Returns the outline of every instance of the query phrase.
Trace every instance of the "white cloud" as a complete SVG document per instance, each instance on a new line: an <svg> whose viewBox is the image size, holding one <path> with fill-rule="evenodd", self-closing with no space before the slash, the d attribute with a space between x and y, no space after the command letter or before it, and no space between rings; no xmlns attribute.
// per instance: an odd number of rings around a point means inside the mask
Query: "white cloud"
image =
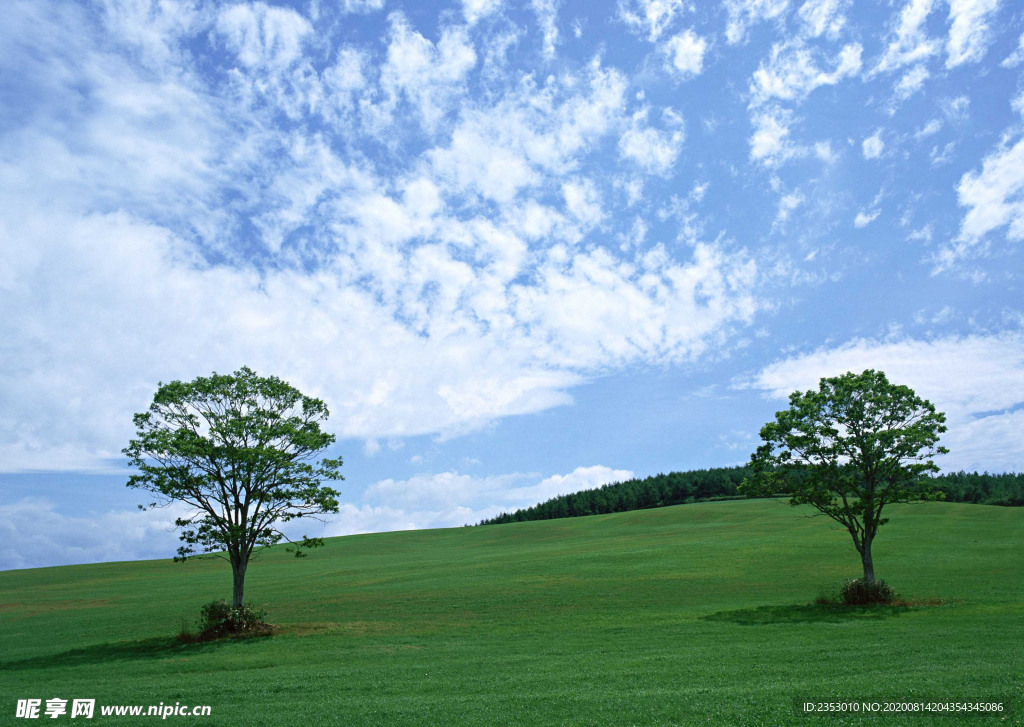
<svg viewBox="0 0 1024 727"><path fill-rule="evenodd" d="M947 42L947 68L953 68L966 62L975 62L981 59L988 47L990 34L988 23L999 6L999 0L950 0L950 13L951 25Z"/></svg>
<svg viewBox="0 0 1024 727"><path fill-rule="evenodd" d="M350 45L320 51L325 70L316 73L307 56L318 46L301 15L256 4L209 17L212 41L233 51L224 88L212 89L180 63L189 55L152 51L162 64L144 68L103 46L104 34L85 23L66 28L36 13L25 18L54 49L43 62L19 45L2 62L34 68L47 122L16 126L0 137L0 238L9 241L0 271L0 327L5 365L0 368L0 463L6 471L41 469L107 470L132 433L131 415L148 405L158 382L251 366L328 400L335 434L364 440L368 454L391 438L420 434L454 436L501 418L567 404L572 386L622 366L689 361L721 345L760 308L757 268L746 251L727 241L667 249L648 239L626 251L578 243L596 225L610 225L621 187L598 152L619 154L642 172L670 174L683 140L682 119L665 109L654 126L625 101L626 77L597 60L538 80L526 69L487 95L467 101L466 80L481 72L465 28L442 27L435 42L422 36L403 15L390 15L388 33L380 52ZM199 20L167 24L168 32L195 33ZM309 83L304 99L288 96L298 74Z"/></svg>
<svg viewBox="0 0 1024 727"><path fill-rule="evenodd" d="M863 140L862 145L862 151L864 158L869 160L879 158L883 151L885 145L881 138L881 131L879 130L873 135Z"/></svg>
<svg viewBox="0 0 1024 727"><path fill-rule="evenodd" d="M69 513L59 512L55 504L46 498L23 498L17 501L0 505L0 570L152 558L171 558L180 544L174 525L175 518L186 514L187 510L176 506L151 510L147 512L115 510L100 513L85 510Z"/></svg>
<svg viewBox="0 0 1024 727"><path fill-rule="evenodd" d="M505 493L506 499L514 503L513 507L520 508L543 502L559 495L575 493L583 490L594 489L606 484L625 481L634 478L634 473L629 470L613 469L600 465L588 467L578 467L571 473L564 475L553 475L542 480L535 485L516 488Z"/></svg>
<svg viewBox="0 0 1024 727"><path fill-rule="evenodd" d="M464 16L468 24L473 25L482 18L493 14L501 8L502 4L502 0L462 0Z"/></svg>
<svg viewBox="0 0 1024 727"><path fill-rule="evenodd" d="M645 109L633 115L632 122L619 139L619 153L621 158L631 160L649 173L665 175L670 171L680 151L684 138L683 131L679 128L668 130L659 130L646 124L648 111ZM681 126L681 119L673 117L674 126Z"/></svg>
<svg viewBox="0 0 1024 727"><path fill-rule="evenodd" d="M335 94L347 94L365 87L367 82L364 72L364 58L359 51L351 47L342 47L338 52L335 64L324 71L323 76L325 86Z"/></svg>
<svg viewBox="0 0 1024 727"><path fill-rule="evenodd" d="M794 192L783 196L780 199L777 212L773 226L781 226L787 221L792 213L805 201L805 197L798 192Z"/></svg>
<svg viewBox="0 0 1024 727"><path fill-rule="evenodd" d="M632 471L596 465L588 467L578 467L571 473L553 475L540 479L538 475L518 473L480 477L452 472L416 475L406 480L386 479L371 485L364 493L361 505L349 504L344 507L351 515L360 514L371 516L361 522L342 513L340 519L327 527L331 535L394 529L394 523L406 528L454 527L534 505L562 494L568 494L634 478Z"/></svg>
<svg viewBox="0 0 1024 727"><path fill-rule="evenodd" d="M345 535L361 533L458 526L475 523L507 511L529 507L561 494L567 494L633 478L633 471L596 465L546 477L521 473L475 477L454 472L416 475L406 480L385 479L372 484L363 493L361 502L343 502L337 515L326 516L324 524L297 521L283 526L288 537ZM0 505L0 570L58 565L146 559L170 559L181 543L173 520L188 513L180 504L150 510L62 511L53 502L42 498L24 498Z"/></svg>
<svg viewBox="0 0 1024 727"><path fill-rule="evenodd" d="M789 159L802 153L802 150L791 141L789 127L793 117L790 112L776 107L770 107L755 113L752 118L754 129L749 141L750 145L750 157L752 161L759 162L768 166L776 166Z"/></svg>
<svg viewBox="0 0 1024 727"><path fill-rule="evenodd" d="M1017 48L1008 56L1002 61L1001 66L1008 68L1012 68L1024 63L1024 33L1022 33L1019 39Z"/></svg>
<svg viewBox="0 0 1024 727"><path fill-rule="evenodd" d="M1024 401L1024 336L1006 332L1001 335L979 335L922 340L881 341L856 339L836 348L825 348L777 362L761 370L747 386L763 390L770 397L782 400L795 390L816 389L820 378L873 368L884 371L891 382L909 386L948 415L948 431L942 441L952 452L938 463L946 470L973 469L993 471L1017 470L1024 452L1024 417L1018 408Z"/></svg>
<svg viewBox="0 0 1024 727"><path fill-rule="evenodd" d="M969 97L965 95L942 99L940 103L943 113L951 122L958 122L963 121L968 118L970 103Z"/></svg>
<svg viewBox="0 0 1024 727"><path fill-rule="evenodd" d="M923 127L919 131L915 132L915 138L919 140L933 135L942 129L943 123L938 119L932 119Z"/></svg>
<svg viewBox="0 0 1024 727"><path fill-rule="evenodd" d="M659 349L658 358L684 360L705 351L710 342L724 332L720 327L727 319L746 319L758 308L754 300L726 301L755 279L757 269L749 260L738 259L709 245L697 244L691 265L672 265L661 247L648 252L635 266L622 266L601 249L578 254L563 263L553 257L541 270L542 286L518 290L517 317L545 339L545 350L571 365L583 366L598 360L624 362L635 358L639 351ZM617 331L615 337L600 334L605 327Z"/></svg>
<svg viewBox="0 0 1024 727"><path fill-rule="evenodd" d="M473 510L489 506L493 508L496 503L492 500L500 500L525 477L521 474L476 477L455 472L417 475L402 481L387 479L377 482L366 489L363 494L363 502L373 507L387 506L410 514L414 517L432 517L434 522L419 522L416 527L439 526L438 520L462 509ZM446 522L442 520L443 525L461 525L465 522Z"/></svg>
<svg viewBox="0 0 1024 727"><path fill-rule="evenodd" d="M303 44L314 30L307 19L291 9L269 6L261 1L250 5L238 4L225 9L221 12L217 22L217 30L223 34L231 48L236 52L238 59L244 66L282 68L293 63L301 57Z"/></svg>
<svg viewBox="0 0 1024 727"><path fill-rule="evenodd" d="M41 110L56 123L12 124L0 135L0 179L11 216L46 199L128 199L136 210L160 218L190 206L193 228L204 233L214 231L224 215L206 196L245 156L241 146L224 147L219 140L231 127L212 107L209 97L195 85L193 77L173 67L143 68L119 54L98 52L71 19L69 26L47 25L45 16L27 18L33 28L39 28L32 45L12 43L2 56L6 75L19 75L11 69L32 67L38 52L48 60L32 71ZM76 104L77 89L88 89L88 104ZM163 37L168 46L177 42Z"/></svg>
<svg viewBox="0 0 1024 727"><path fill-rule="evenodd" d="M984 236L996 229L1007 226L1006 238L1016 241L1024 239L1024 153L1024 138L1012 143L1005 141L983 160L980 172L971 171L963 175L957 187L958 200L961 206L968 208L962 221L958 237L954 245L945 250L941 267L946 267L979 243Z"/></svg>
<svg viewBox="0 0 1024 727"><path fill-rule="evenodd" d="M956 143L952 141L943 146L934 146L930 154L932 165L936 167L949 163L953 156L953 152L956 147Z"/></svg>
<svg viewBox="0 0 1024 727"><path fill-rule="evenodd" d="M829 72L820 67L818 55L811 49L798 42L773 45L768 61L760 65L753 75L750 86L752 106L762 105L774 99L785 101L801 101L816 89L822 86L834 85L846 78L857 75L861 68L862 46L857 43L847 44L831 62L833 69Z"/></svg>
<svg viewBox="0 0 1024 727"><path fill-rule="evenodd" d="M345 13L368 13L381 10L385 4L385 0L342 0L341 6Z"/></svg>
<svg viewBox="0 0 1024 727"><path fill-rule="evenodd" d="M734 45L746 40L748 28L758 22L781 19L788 8L788 0L726 0L727 19L726 36L728 43Z"/></svg>
<svg viewBox="0 0 1024 727"><path fill-rule="evenodd" d="M444 29L438 42L434 44L413 28L402 13L393 13L389 16L390 34L386 61L381 70L381 86L389 101L391 111L399 96L407 98L427 129L435 129L458 95L466 75L476 65L476 54L464 28L451 26Z"/></svg>
<svg viewBox="0 0 1024 727"><path fill-rule="evenodd" d="M929 223L919 228L909 231L905 239L914 242L918 242L927 244L931 243L933 236L933 228Z"/></svg>
<svg viewBox="0 0 1024 727"><path fill-rule="evenodd" d="M434 171L455 189L477 192L485 198L501 203L511 203L523 188L539 183L540 176L529 158L519 144L519 139L511 135L490 136L491 119L469 117L453 131L450 145L446 148L433 150L430 154Z"/></svg>
<svg viewBox="0 0 1024 727"><path fill-rule="evenodd" d="M852 0L806 0L799 9L798 14L803 24L804 34L810 37L818 37L824 35L833 38L837 36L846 23L845 13Z"/></svg>
<svg viewBox="0 0 1024 727"><path fill-rule="evenodd" d="M865 227L878 218L880 211L876 209L867 212L861 211L858 212L854 220L854 226L859 229Z"/></svg>
<svg viewBox="0 0 1024 727"><path fill-rule="evenodd" d="M925 82L930 76L929 72L923 64L919 64L908 71L901 77L895 88L896 96L901 100L905 100L909 98L922 88Z"/></svg>
<svg viewBox="0 0 1024 727"><path fill-rule="evenodd" d="M97 457L115 456L130 434L131 413L145 408L157 380L232 370L246 362L260 372L276 372L305 391L326 397L334 415L331 427L344 436L369 438L449 431L478 426L495 417L540 410L567 402L566 388L579 381L575 373L543 361L550 356L573 356L573 351L547 351L546 341L529 342L516 328L504 296L492 311L486 309L488 290L475 291L487 277L451 262L443 251L425 247L410 262L397 305L429 332L426 338L382 309L372 293L344 287L338 272L308 276L286 271L261 278L250 271L223 268L195 269L168 261L179 242L160 230L118 215L47 227L63 240L65 231L79 242L75 252L62 254L59 239L30 237L42 267L30 258L18 261L19 278L35 292L3 295L8 312L2 329L20 365L6 369L0 385L6 418L0 429L0 449L6 469L58 467L49 454L54 445L83 447ZM475 301L474 310L491 321L493 336L478 337L471 316L457 312L462 291ZM45 321L59 346L24 337L32 319ZM437 279L442 296L422 304L417 291ZM551 322L543 314L533 323L548 336L547 326L572 330L574 321ZM575 352L582 366L601 357L600 348ZM50 299L52 314L40 320L38 310L43 299ZM53 287L70 270L76 283ZM60 311L71 309L72 300L82 319L69 318ZM201 316L203 310L218 310L216 320ZM590 331L597 321L581 322ZM326 369L315 362L333 360Z"/></svg>
<svg viewBox="0 0 1024 727"><path fill-rule="evenodd" d="M839 159L839 153L832 148L831 142L826 140L822 142L818 142L813 145L814 155L823 162L830 165Z"/></svg>
<svg viewBox="0 0 1024 727"><path fill-rule="evenodd" d="M926 31L926 21L934 6L934 0L908 0L899 13L898 17L893 23L889 36L890 40L885 52L874 70L876 72L889 72L907 65L920 63L938 52L940 47L939 42L929 37Z"/></svg>
<svg viewBox="0 0 1024 727"><path fill-rule="evenodd" d="M543 53L546 58L553 58L555 51L555 47L558 41L557 15L559 0L530 0L530 5L536 15L543 37Z"/></svg>
<svg viewBox="0 0 1024 727"><path fill-rule="evenodd" d="M156 70L162 70L175 65L182 57L182 40L196 32L203 26L203 15L192 0L163 0L159 2L140 2L136 0L107 0L102 4L103 22L110 36L139 50L137 57L146 67Z"/></svg>
<svg viewBox="0 0 1024 727"><path fill-rule="evenodd" d="M618 7L619 18L632 28L646 35L647 39L652 42L658 41L661 35L673 22L677 16L682 13L684 6L682 0L620 0Z"/></svg>
<svg viewBox="0 0 1024 727"><path fill-rule="evenodd" d="M604 216L602 209L600 196L595 186L590 180L584 179L563 182L562 191L568 211L582 224L588 228L598 225Z"/></svg>
<svg viewBox="0 0 1024 727"><path fill-rule="evenodd" d="M1024 430L1024 411L1018 409L1012 412L981 417L957 425L956 429L949 433L946 444L952 451L942 466L947 471L963 470L996 472L1003 471L1020 472L1021 451L1020 444Z"/></svg>
<svg viewBox="0 0 1024 727"><path fill-rule="evenodd" d="M464 110L447 146L439 146L426 153L435 171L455 192L476 194L503 203L510 203L526 188L540 184L545 175L566 173L578 164L578 159L597 139L625 121L623 115L626 78L613 69L603 69L595 62L588 68L586 78L572 79L573 85L566 90L556 78L539 88L529 78L489 108Z"/></svg>
<svg viewBox="0 0 1024 727"><path fill-rule="evenodd" d="M670 66L676 71L686 77L699 75L703 68L703 59L707 45L706 41L691 30L687 30L670 38L666 43L666 47Z"/></svg>
<svg viewBox="0 0 1024 727"><path fill-rule="evenodd" d="M811 147L795 143L789 135L794 113L780 103L801 103L817 88L834 85L860 73L862 48L858 43L846 44L832 60L823 59L820 52L805 45L802 40L798 39L783 43L773 44L768 60L762 62L752 76L749 87L750 96L749 107L753 131L749 140L751 160L769 167L776 167L795 157L802 157L813 153L828 164L836 159L829 142L818 142ZM825 65L832 65L832 70L825 70Z"/></svg>
<svg viewBox="0 0 1024 727"><path fill-rule="evenodd" d="M731 322L748 320L757 306L751 292L756 270L744 256L709 246L696 249L692 262L680 264L667 256L624 263L598 251L571 254L558 246L527 259L523 242L490 222L445 223L454 243L427 243L403 254L399 245L434 228L439 201L434 183L412 180L398 200L355 185L344 199L336 239L345 245L338 260L311 274L287 268L261 275L249 266L204 265L192 255L190 244L167 230L124 213L87 216L8 198L3 234L21 242L9 253L0 297L6 312L0 327L13 361L0 378L0 398L8 415L0 429L0 451L6 468L88 467L87 458L115 456L130 435L131 414L146 406L157 381L232 370L243 364L277 374L329 402L338 434L369 439L424 433L458 433L495 419L567 403L567 389L581 381L579 371L647 358L677 360L692 358L727 332ZM596 192L583 185L568 206L583 218L595 216ZM59 446L88 453L73 461L57 462L52 457ZM475 269L459 259L463 237L480 261ZM574 112L589 108L575 104L564 111L575 129L587 122ZM533 282L506 287L526 270ZM41 326L49 332L44 339L30 333ZM368 289L351 282L362 278L373 283Z"/></svg>
<svg viewBox="0 0 1024 727"><path fill-rule="evenodd" d="M948 305L944 305L941 309L934 313L928 314L924 311L919 312L915 317L915 322L919 324L941 325L947 324L953 319L958 316L957 311Z"/></svg>

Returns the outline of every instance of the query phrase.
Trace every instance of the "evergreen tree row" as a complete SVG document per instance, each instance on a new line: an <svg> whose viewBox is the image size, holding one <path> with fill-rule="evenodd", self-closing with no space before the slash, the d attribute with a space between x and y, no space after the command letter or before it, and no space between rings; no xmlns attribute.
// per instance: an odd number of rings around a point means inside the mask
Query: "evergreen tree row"
<svg viewBox="0 0 1024 727"><path fill-rule="evenodd" d="M660 507L716 498L738 497L737 486L752 472L748 466L671 473L607 484L597 488L559 496L529 508L501 514L494 518L481 521L481 525L523 521L562 518Z"/></svg>
<svg viewBox="0 0 1024 727"><path fill-rule="evenodd" d="M746 466L656 474L646 478L606 484L601 487L558 496L534 506L480 521L481 525L582 516L653 508L694 502L738 497L737 487L752 471ZM946 501L1009 506L1024 506L1024 473L993 474L961 472L932 477L935 488L944 493Z"/></svg>

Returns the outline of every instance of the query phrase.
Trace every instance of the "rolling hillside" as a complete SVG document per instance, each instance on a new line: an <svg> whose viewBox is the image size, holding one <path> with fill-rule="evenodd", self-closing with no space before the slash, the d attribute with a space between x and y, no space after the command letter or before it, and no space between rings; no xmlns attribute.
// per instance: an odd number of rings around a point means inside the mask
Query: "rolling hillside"
<svg viewBox="0 0 1024 727"><path fill-rule="evenodd" d="M876 545L877 571L907 597L943 604L880 610L809 605L822 587L859 573L859 562L846 533L778 500L704 503L589 517L472 528L375 534L335 539L303 561L273 551L251 565L247 583L248 599L266 605L280 632L273 638L182 646L173 640L183 619L193 621L201 603L230 595L230 570L222 561L109 563L0 573L0 724L33 723L15 717L17 699L95 698L95 724L147 724L158 718L101 717L98 705L210 704L210 717L168 717L168 722L209 725L672 724L838 724L844 719L796 716L793 701L1002 701L1018 722L1024 712L1024 510L945 503L896 506ZM884 724L935 724L935 715L907 714L881 719Z"/></svg>
<svg viewBox="0 0 1024 727"><path fill-rule="evenodd" d="M482 525L585 516L652 508L739 497L738 486L753 473L747 465L675 472L607 484L595 488L560 495L530 507L502 513L478 523ZM1001 473L955 472L930 477L931 486L942 495L945 502L962 502L1007 506L1024 506L1024 473Z"/></svg>

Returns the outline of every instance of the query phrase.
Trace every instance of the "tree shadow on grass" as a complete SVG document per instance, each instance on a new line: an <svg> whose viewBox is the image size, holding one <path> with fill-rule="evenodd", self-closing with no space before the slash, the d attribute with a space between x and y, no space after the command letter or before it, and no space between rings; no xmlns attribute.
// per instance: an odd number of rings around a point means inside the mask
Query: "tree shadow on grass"
<svg viewBox="0 0 1024 727"><path fill-rule="evenodd" d="M15 660L0 662L0 672L11 670L25 670L58 667L70 667L106 663L119 661L154 660L189 657L218 650L229 643L235 644L248 642L252 639L226 639L196 643L183 643L176 637L171 636L100 644L68 650L60 653Z"/></svg>
<svg viewBox="0 0 1024 727"><path fill-rule="evenodd" d="M746 626L772 624L835 623L845 623L861 621L875 621L898 617L912 609L908 606L892 605L851 606L832 604L807 604L797 605L765 606L712 613L701 617L704 621L728 622Z"/></svg>

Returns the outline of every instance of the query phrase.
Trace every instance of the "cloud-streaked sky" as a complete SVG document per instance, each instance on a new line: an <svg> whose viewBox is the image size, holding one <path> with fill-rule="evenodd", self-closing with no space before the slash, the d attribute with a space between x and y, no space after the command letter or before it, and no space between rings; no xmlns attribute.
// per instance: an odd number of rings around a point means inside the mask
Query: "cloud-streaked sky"
<svg viewBox="0 0 1024 727"><path fill-rule="evenodd" d="M0 568L173 554L169 513L136 513L120 451L132 434L131 414L146 408L158 383L250 366L327 400L345 464L342 513L327 524L325 534L458 525L565 492L635 475L745 462L760 429L793 390L849 369L882 368L949 414L945 469L1021 470L1024 454L1024 11L1005 0L898 0L890 5L839 0L728 0L722 3L644 0L599 3L547 0L208 2L201 0L10 1L0 36Z"/></svg>

